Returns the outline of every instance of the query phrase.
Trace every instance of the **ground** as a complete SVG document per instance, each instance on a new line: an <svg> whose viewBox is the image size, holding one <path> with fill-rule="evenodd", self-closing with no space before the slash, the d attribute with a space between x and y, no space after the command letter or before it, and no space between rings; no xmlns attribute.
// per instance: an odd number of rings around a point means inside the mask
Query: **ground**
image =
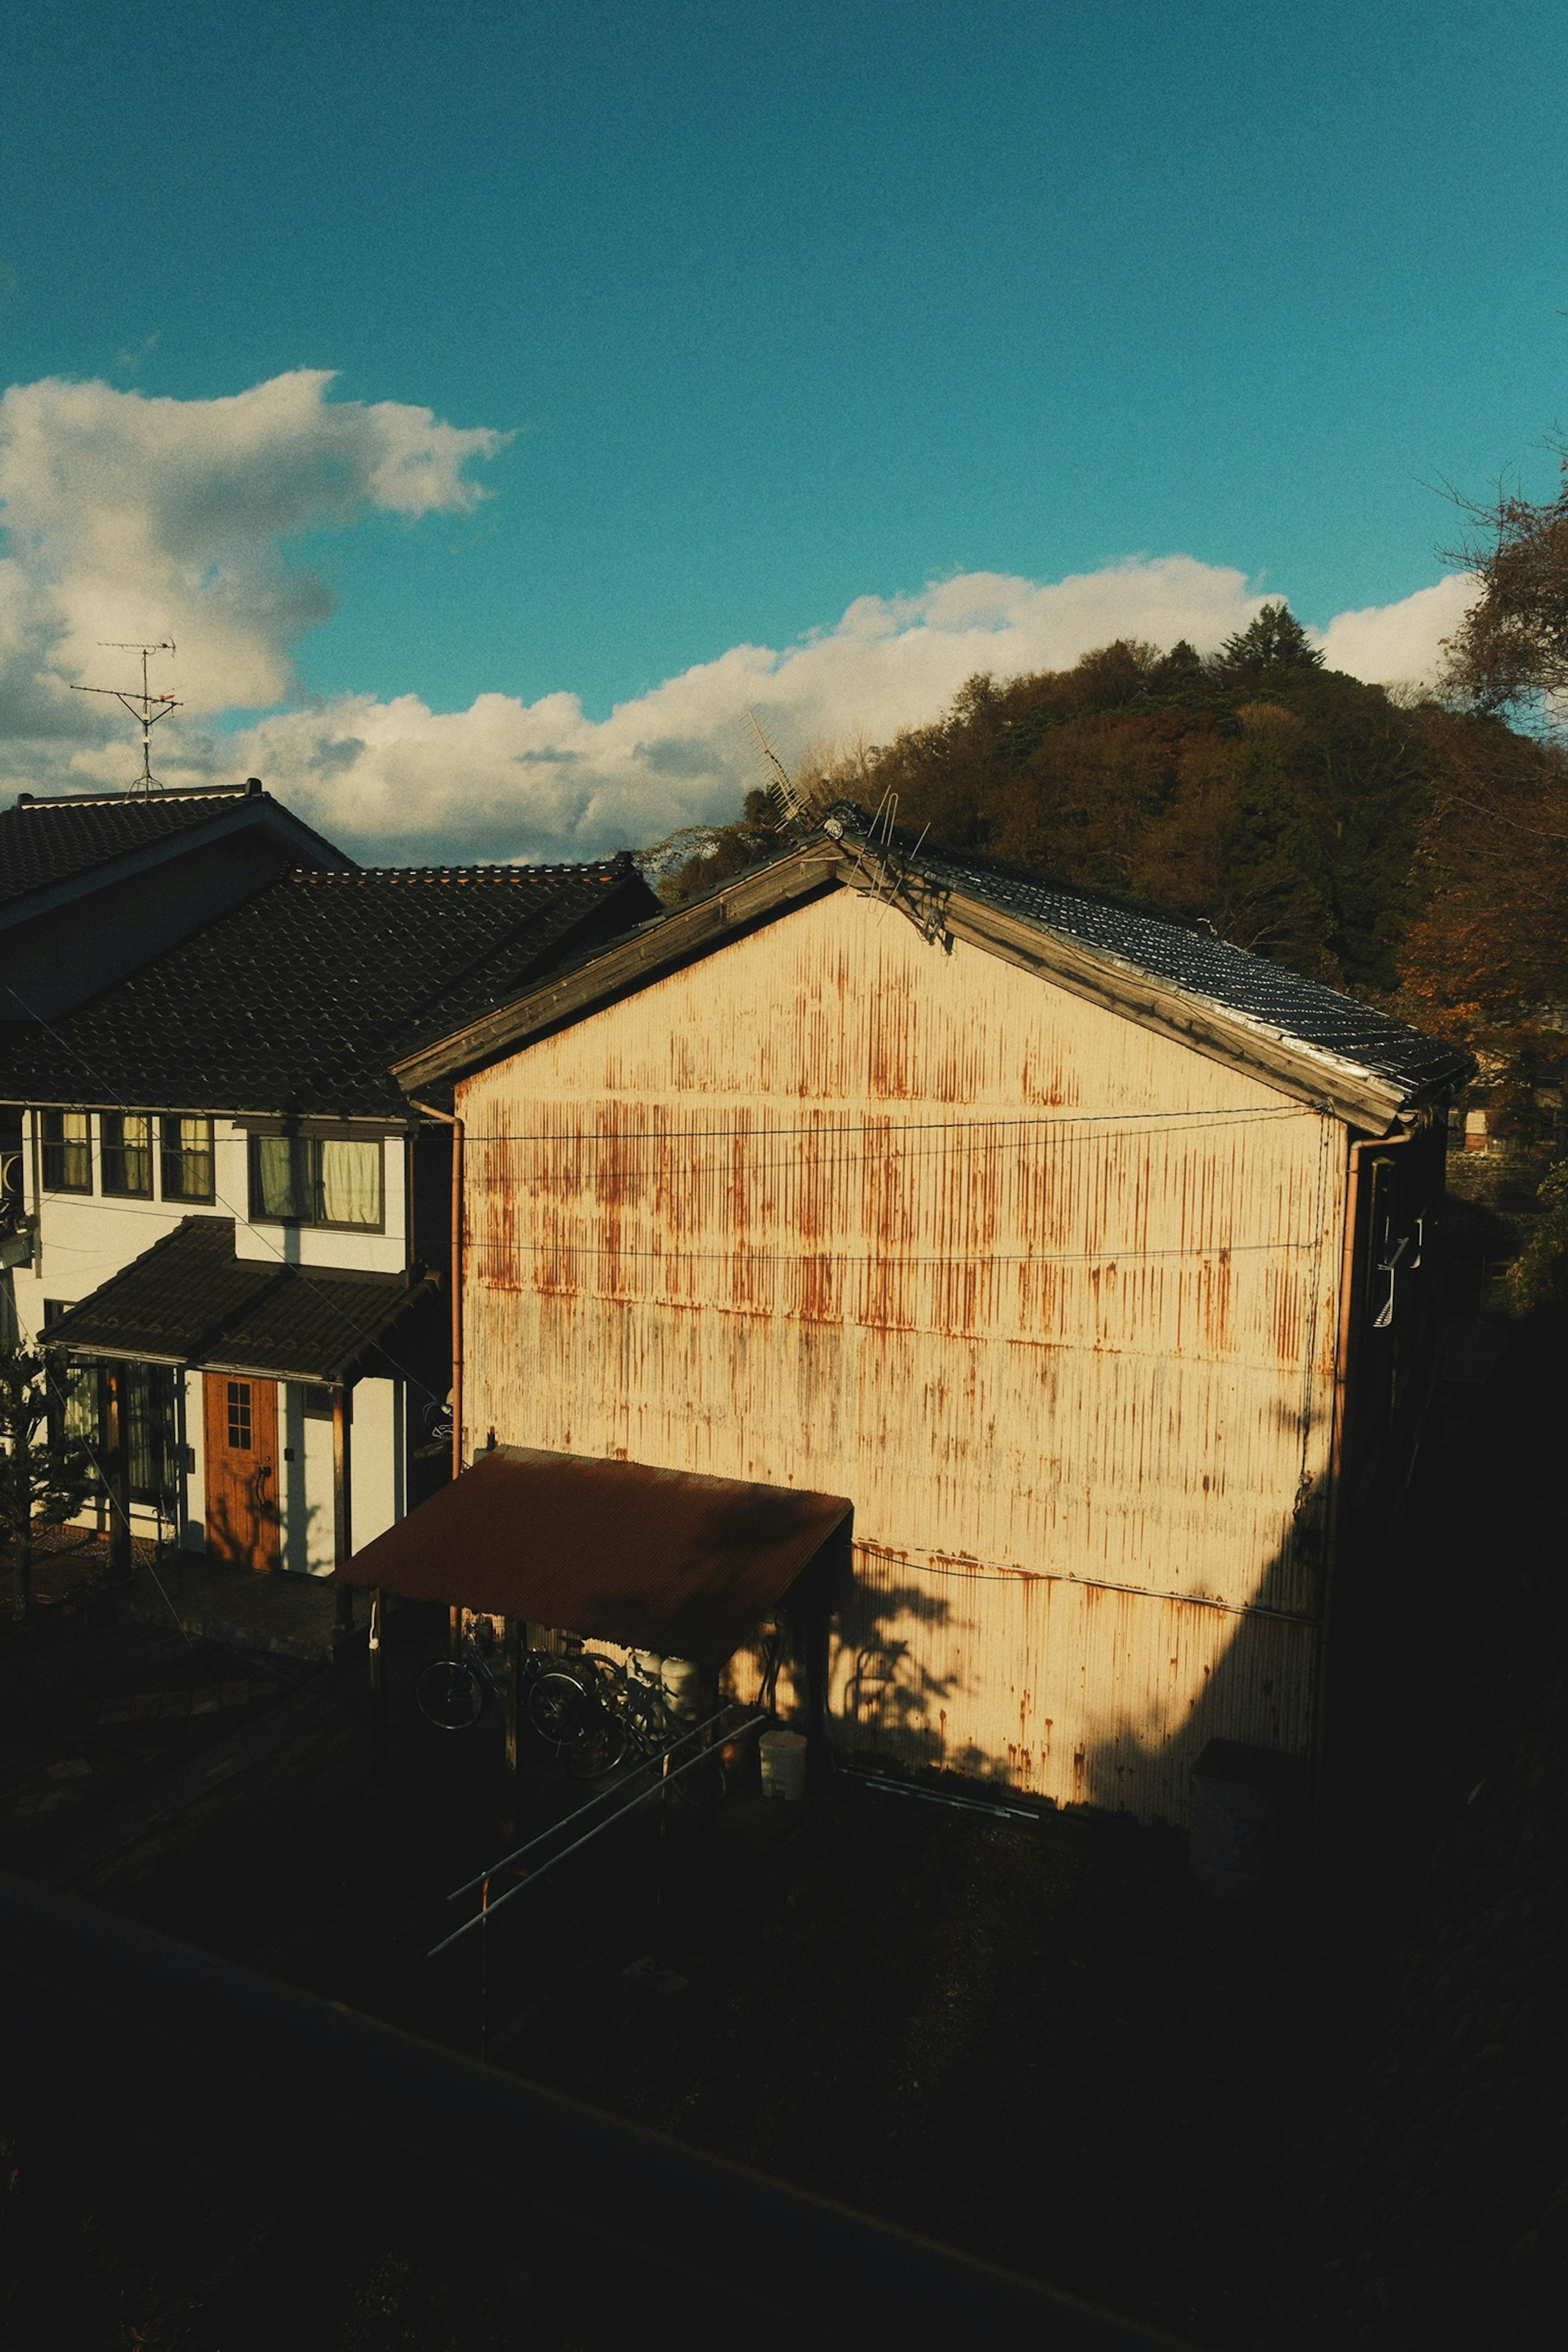
<svg viewBox="0 0 1568 2352"><path fill-rule="evenodd" d="M708 1855L693 1816L640 1817L514 1900L490 1930L483 1998L491 2061L1152 2322L1211 2352L1408 2351L1554 2341L1568 2290L1568 1889L1562 1446L1568 1362L1560 1332L1460 1323L1388 1582L1352 1790L1321 1862L1273 1906L1226 1908L1193 1885L1180 1833L1086 1816L990 1817L828 1777L798 1806L764 1802L742 1771ZM473 2053L482 2027L479 1940L425 1958L460 1911L447 1892L513 1843L497 1743L484 1731L450 1738L418 1723L410 1686L441 1627L412 1610L392 1619L395 1746L386 1783L374 1780L362 1663L258 1662L278 1683L229 1721L185 1713L178 1748L90 1806L48 1773L47 1728L26 1748L31 1788L67 1789L15 1858L42 1879ZM91 2145L92 2263L100 2342L238 2352L273 2344L256 2284L268 2262L266 2200L107 2122ZM39 1626L6 1649L5 1672L55 1692L57 1762L146 1729L103 1722L110 1663L119 1696L247 1684L258 1659L83 1619ZM486 2352L518 2336L491 2273L404 2235L348 2248L353 2352ZM1476 1308L1500 1203L1470 1212ZM685 1982L665 1996L622 1975L646 1954ZM572 1801L535 1763L527 1821Z"/></svg>

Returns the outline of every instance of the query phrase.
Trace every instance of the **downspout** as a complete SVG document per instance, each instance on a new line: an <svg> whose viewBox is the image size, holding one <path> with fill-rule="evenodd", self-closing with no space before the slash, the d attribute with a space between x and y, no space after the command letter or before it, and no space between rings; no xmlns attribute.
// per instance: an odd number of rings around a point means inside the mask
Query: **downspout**
<svg viewBox="0 0 1568 2352"><path fill-rule="evenodd" d="M352 1519L351 1387L341 1379L332 1385L333 1495L333 1541L334 1569L344 1569L353 1554ZM337 1631L344 1635L353 1632L353 1597L352 1586L342 1581L337 1591Z"/></svg>
<svg viewBox="0 0 1568 2352"><path fill-rule="evenodd" d="M411 1097L412 1107L426 1117L447 1124L452 1129L451 1270L451 1322L452 1475L456 1480L463 1472L463 1343L462 1291L464 1229L464 1122L456 1113L447 1113ZM461 1612L455 1604L450 1612L449 1632L451 1655L460 1655Z"/></svg>
<svg viewBox="0 0 1568 2352"><path fill-rule="evenodd" d="M1330 1465L1330 1486L1326 1532L1324 1585L1316 1683L1310 1798L1311 1840L1316 1846L1325 1828L1325 1760L1330 1743L1328 1689L1333 1676L1332 1644L1341 1573L1340 1543L1351 1360L1355 1333L1354 1313L1363 1154L1374 1146L1373 1138L1350 1143L1347 1164Z"/></svg>
<svg viewBox="0 0 1568 2352"><path fill-rule="evenodd" d="M452 1129L451 1265L452 1473L455 1479L463 1471L463 1353L462 1286L464 1225L464 1123L461 1118L410 1097L415 1108L430 1118L447 1124Z"/></svg>

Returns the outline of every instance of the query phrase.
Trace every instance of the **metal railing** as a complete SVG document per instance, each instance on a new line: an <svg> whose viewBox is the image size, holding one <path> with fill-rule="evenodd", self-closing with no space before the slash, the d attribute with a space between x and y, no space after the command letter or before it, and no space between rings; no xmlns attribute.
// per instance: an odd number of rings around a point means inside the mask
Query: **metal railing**
<svg viewBox="0 0 1568 2352"><path fill-rule="evenodd" d="M331 2262L345 2221L449 2225L455 2270L521 2265L538 2290L540 2316L585 2345L721 2343L805 2352L951 2352L954 2345L1005 2346L1042 2352L1153 2352L1169 2338L470 2061L374 2021L10 1875L0 1874L0 2095L18 2127L18 2168L39 2352L79 2352L73 2135L95 2110L117 2113L258 2180L281 2216L270 2271L291 2305L278 2339L296 2352L321 2352L339 2342Z"/></svg>

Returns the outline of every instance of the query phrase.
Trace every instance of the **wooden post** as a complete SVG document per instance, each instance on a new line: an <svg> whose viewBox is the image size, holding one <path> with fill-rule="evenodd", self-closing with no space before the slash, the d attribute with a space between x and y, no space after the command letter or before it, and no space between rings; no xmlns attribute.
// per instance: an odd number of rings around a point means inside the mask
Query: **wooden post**
<svg viewBox="0 0 1568 2352"><path fill-rule="evenodd" d="M353 1555L352 1514L351 1390L341 1382L332 1389L334 1568L342 1570ZM344 1582L337 1587L336 1614L339 1632L353 1631L353 1590Z"/></svg>
<svg viewBox="0 0 1568 2352"><path fill-rule="evenodd" d="M106 1449L110 1495L110 1564L116 1573L129 1578L132 1569L127 1365L114 1360L105 1367L105 1389L107 1410Z"/></svg>

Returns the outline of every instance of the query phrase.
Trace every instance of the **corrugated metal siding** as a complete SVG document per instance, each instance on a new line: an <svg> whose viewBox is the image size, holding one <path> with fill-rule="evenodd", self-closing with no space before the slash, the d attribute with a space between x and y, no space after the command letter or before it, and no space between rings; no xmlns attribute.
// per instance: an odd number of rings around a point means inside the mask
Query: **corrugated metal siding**
<svg viewBox="0 0 1568 2352"><path fill-rule="evenodd" d="M466 1414L470 1434L847 1493L856 1501L858 1591L839 1629L835 1696L846 1743L939 1759L1053 1797L1180 1816L1192 1757L1215 1734L1302 1749L1308 1735L1331 1404L1345 1136L1338 1121L962 943L944 955L899 918L844 892L805 908L467 1082Z"/></svg>

